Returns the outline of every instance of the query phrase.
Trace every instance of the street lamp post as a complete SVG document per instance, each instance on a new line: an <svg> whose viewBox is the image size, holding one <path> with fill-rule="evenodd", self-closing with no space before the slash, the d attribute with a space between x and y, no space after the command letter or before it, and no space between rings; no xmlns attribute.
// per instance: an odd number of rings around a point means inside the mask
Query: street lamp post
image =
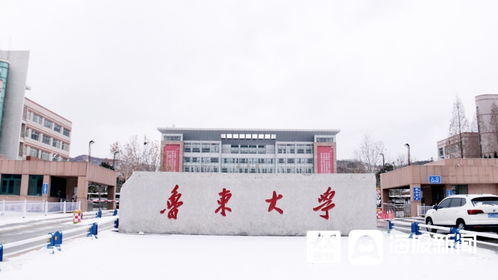
<svg viewBox="0 0 498 280"><path fill-rule="evenodd" d="M91 145L95 143L94 140L90 140L89 142L88 149L88 162L90 165L91 161Z"/></svg>
<svg viewBox="0 0 498 280"><path fill-rule="evenodd" d="M115 168L115 164L116 154L120 153L118 152L120 151L115 151L113 155L113 161L112 166L114 170Z"/></svg>
<svg viewBox="0 0 498 280"><path fill-rule="evenodd" d="M407 142L405 145L407 148L407 159L408 165L411 165L410 156L410 146Z"/></svg>
<svg viewBox="0 0 498 280"><path fill-rule="evenodd" d="M142 165L143 164L142 168L145 172L146 171L148 170L147 165L146 150L148 143L146 137L144 140L143 156L142 157L143 161Z"/></svg>
<svg viewBox="0 0 498 280"><path fill-rule="evenodd" d="M385 163L385 155L382 153L379 154L382 156L382 166L384 169Z"/></svg>

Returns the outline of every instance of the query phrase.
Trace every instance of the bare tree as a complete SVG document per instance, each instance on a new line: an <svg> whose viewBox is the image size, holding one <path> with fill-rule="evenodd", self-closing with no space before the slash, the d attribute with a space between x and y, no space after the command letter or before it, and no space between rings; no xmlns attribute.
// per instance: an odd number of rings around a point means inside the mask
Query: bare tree
<svg viewBox="0 0 498 280"><path fill-rule="evenodd" d="M472 116L472 120L470 124L470 132L477 132L479 131L477 117L477 113L474 113Z"/></svg>
<svg viewBox="0 0 498 280"><path fill-rule="evenodd" d="M113 143L110 148L110 152L112 155L116 154L117 163L115 168L124 180L128 179L134 171L157 171L159 164L159 144L157 141L153 141L144 136L143 142L138 140L138 136L132 136L129 142L123 145L117 142Z"/></svg>
<svg viewBox="0 0 498 280"><path fill-rule="evenodd" d="M493 131L496 138L497 144L498 142L498 108L497 104L493 102L492 106L491 107L491 112L490 121L489 125L490 131Z"/></svg>
<svg viewBox="0 0 498 280"><path fill-rule="evenodd" d="M453 104L453 110L451 119L450 123L449 132L450 136L457 135L459 136L459 141L460 157L463 158L464 156L463 140L462 133L464 132L468 132L470 128L469 127L469 123L465 114L464 107L460 98L457 96Z"/></svg>
<svg viewBox="0 0 498 280"><path fill-rule="evenodd" d="M385 152L384 144L380 141L373 141L369 136L365 135L359 149L355 153L357 159L363 163L367 172L376 172L379 167L380 163L382 162L382 158L381 154Z"/></svg>

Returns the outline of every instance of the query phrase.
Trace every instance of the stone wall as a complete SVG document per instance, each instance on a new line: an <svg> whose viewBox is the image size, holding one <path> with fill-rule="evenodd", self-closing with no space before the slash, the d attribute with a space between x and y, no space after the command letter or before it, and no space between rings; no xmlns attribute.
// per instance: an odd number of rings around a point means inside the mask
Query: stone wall
<svg viewBox="0 0 498 280"><path fill-rule="evenodd" d="M376 227L376 205L375 178L373 174L315 174L311 175L291 174L248 174L135 172L123 186L120 198L120 231L131 233L141 232L154 233L202 234L223 235L304 235L309 230L340 230L344 235L355 229L372 229ZM231 195L225 206L232 210L226 209L224 217L220 208L221 194L224 187ZM274 190L276 196L283 195L276 202L275 208L269 211ZM183 203L177 207L172 207L179 202ZM172 193L177 184L178 188Z"/></svg>

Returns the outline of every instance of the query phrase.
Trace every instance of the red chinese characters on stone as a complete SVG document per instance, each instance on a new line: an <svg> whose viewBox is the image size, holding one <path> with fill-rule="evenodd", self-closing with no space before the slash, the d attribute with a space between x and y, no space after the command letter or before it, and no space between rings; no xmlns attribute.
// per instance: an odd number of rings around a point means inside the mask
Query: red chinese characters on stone
<svg viewBox="0 0 498 280"><path fill-rule="evenodd" d="M329 218L329 210L330 210L335 207L335 205L332 201L335 195L335 191L332 191L331 187L327 187L329 188L322 194L320 196L317 201L322 204L314 208L313 207L313 211L317 211L321 210L322 211L326 213L319 216L321 217L328 220Z"/></svg>
<svg viewBox="0 0 498 280"><path fill-rule="evenodd" d="M227 216L226 215L225 211L229 211L229 212L233 211L230 209L232 208L226 207L226 205L232 196L232 194L229 189L228 191L226 188L223 188L221 192L219 194L220 198L217 202L219 206L215 211L215 213L221 212L219 213L223 216Z"/></svg>
<svg viewBox="0 0 498 280"><path fill-rule="evenodd" d="M170 210L168 212L168 219L177 219L178 212L178 208L184 203L180 200L182 194L178 192L179 185L175 185L167 202L167 208L160 211L160 214L164 214L166 210Z"/></svg>
<svg viewBox="0 0 498 280"><path fill-rule="evenodd" d="M273 210L277 211L278 213L283 214L283 210L277 207L276 206L277 200L281 199L283 196L284 195L280 194L277 195L276 191L273 191L273 195L272 198L264 200L269 203L268 212L270 212Z"/></svg>

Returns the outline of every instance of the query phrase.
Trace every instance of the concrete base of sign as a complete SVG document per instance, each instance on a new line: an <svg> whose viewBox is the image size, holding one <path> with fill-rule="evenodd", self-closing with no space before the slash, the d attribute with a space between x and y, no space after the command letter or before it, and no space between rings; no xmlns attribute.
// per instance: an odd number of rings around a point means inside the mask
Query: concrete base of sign
<svg viewBox="0 0 498 280"><path fill-rule="evenodd" d="M148 233L227 235L280 235L284 236L305 235L307 230L338 230L345 234L354 229L376 229L376 201L375 178L373 174L315 174L311 175L293 174L252 174L135 172L122 187L120 199L120 232L131 233L143 232ZM220 210L216 212L220 205L220 194L223 188L229 190L232 195L225 205L231 209L225 211L226 216L222 216ZM177 193L182 195L179 199L183 204L178 206L175 220L175 207L168 206L168 199L172 198L172 190L178 185ZM276 201L276 207L282 210L282 215L275 209L269 211L270 202L265 201L271 199L274 191L283 197ZM323 195L329 187L336 193L328 204L326 199L331 195ZM326 219L326 207L334 203L334 207L328 210L329 219Z"/></svg>

